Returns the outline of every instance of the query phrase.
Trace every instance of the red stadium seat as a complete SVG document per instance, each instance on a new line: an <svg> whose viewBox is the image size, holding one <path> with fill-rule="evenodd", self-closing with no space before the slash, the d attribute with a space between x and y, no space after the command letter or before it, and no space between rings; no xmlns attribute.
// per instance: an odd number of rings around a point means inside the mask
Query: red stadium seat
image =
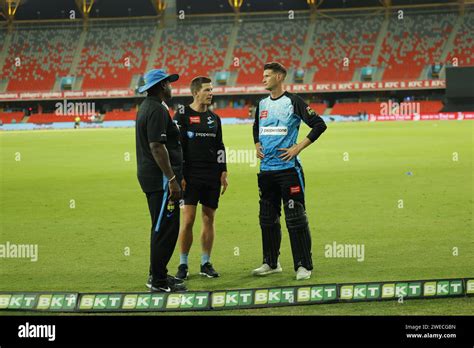
<svg viewBox="0 0 474 348"><path fill-rule="evenodd" d="M130 87L133 75L137 75L141 74L145 71L147 62L151 48L155 30L155 26L145 24L139 27L122 25L120 26L104 27L98 26L89 28L78 70L78 76L83 76L82 89L86 90L95 89L126 89Z"/></svg>
<svg viewBox="0 0 474 348"><path fill-rule="evenodd" d="M118 109L115 109L105 114L104 121L129 120L135 120L137 112L134 110L126 111Z"/></svg>
<svg viewBox="0 0 474 348"><path fill-rule="evenodd" d="M23 112L0 112L0 120L1 120L3 124L7 124L12 123L13 120L15 120L15 123L18 123L22 121L24 114Z"/></svg>
<svg viewBox="0 0 474 348"><path fill-rule="evenodd" d="M34 114L28 118L28 123L35 123L39 124L43 123L64 122L74 122L76 117L76 116L61 115L57 115L54 113L45 113L41 114ZM89 117L91 116L78 116L81 118L81 122L89 122Z"/></svg>
<svg viewBox="0 0 474 348"><path fill-rule="evenodd" d="M25 29L19 26L12 34L12 40L3 69L0 73L0 79L4 78L9 81L6 91L49 91L53 89L57 77L64 76L68 74L72 61L74 52L74 48L77 43L80 33L80 29L74 28L67 29L63 28L51 29L40 28L32 29Z"/></svg>
<svg viewBox="0 0 474 348"><path fill-rule="evenodd" d="M224 24L191 24L183 25L179 24L174 28L163 29L162 41L156 53L156 59L153 65L158 68L166 68L167 71L180 74L180 79L173 85L177 86L188 87L192 79L197 76L201 75L213 77L213 73L222 69L231 30L231 26Z"/></svg>
<svg viewBox="0 0 474 348"><path fill-rule="evenodd" d="M240 27L236 44L233 55L236 59L237 66L231 65L231 69L238 73L237 80L237 84L261 84L264 64L270 61L278 61L288 68L299 67L303 51L304 42L306 29L308 22L303 20L298 22L288 21L283 22L279 21L275 21L243 22Z"/></svg>
<svg viewBox="0 0 474 348"><path fill-rule="evenodd" d="M249 107L239 108L235 108L230 107L226 108L214 109L213 112L214 112L222 118L249 118Z"/></svg>
<svg viewBox="0 0 474 348"><path fill-rule="evenodd" d="M378 60L378 65L385 68L383 76L384 80L418 79L423 69L428 65L440 62L443 48L448 39L449 35L453 28L456 19L456 15L452 13L444 13L446 14L415 15L405 14L404 19L402 21L397 18L393 18L390 22L387 34L383 43L382 47Z"/></svg>

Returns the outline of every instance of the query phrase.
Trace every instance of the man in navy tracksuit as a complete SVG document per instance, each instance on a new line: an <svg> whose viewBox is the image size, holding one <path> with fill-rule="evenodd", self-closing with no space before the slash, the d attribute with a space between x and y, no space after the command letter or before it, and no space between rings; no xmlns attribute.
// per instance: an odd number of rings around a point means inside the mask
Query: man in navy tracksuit
<svg viewBox="0 0 474 348"><path fill-rule="evenodd" d="M280 253L281 235L280 217L281 213L281 203L283 199L286 223L289 234L297 280L309 279L313 268L312 261L310 232L305 209L304 190L304 176L300 161L297 156L302 150L317 140L327 127L322 118L315 113L299 96L283 90L283 82L286 76L286 69L279 63L266 63L264 69L263 82L270 95L260 101L256 109L253 131L254 140L258 156L261 160L258 182L260 197L260 210L259 217L262 234L263 254L263 265L251 272L255 275L261 276L283 271L278 259ZM308 135L297 145L297 138L301 121L305 122L311 129Z"/></svg>

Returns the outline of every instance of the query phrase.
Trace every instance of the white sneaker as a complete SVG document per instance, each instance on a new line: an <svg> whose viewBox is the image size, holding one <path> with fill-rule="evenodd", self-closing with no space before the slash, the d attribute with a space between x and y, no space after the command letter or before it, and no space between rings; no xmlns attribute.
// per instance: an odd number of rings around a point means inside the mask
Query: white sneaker
<svg viewBox="0 0 474 348"><path fill-rule="evenodd" d="M274 273L280 273L282 272L282 268L279 262L274 270L268 264L264 263L263 265L258 268L253 270L252 273L252 275L259 276L263 276L268 275Z"/></svg>
<svg viewBox="0 0 474 348"><path fill-rule="evenodd" d="M297 271L296 274L296 280L305 280L310 278L311 276L311 271L301 266L300 266Z"/></svg>

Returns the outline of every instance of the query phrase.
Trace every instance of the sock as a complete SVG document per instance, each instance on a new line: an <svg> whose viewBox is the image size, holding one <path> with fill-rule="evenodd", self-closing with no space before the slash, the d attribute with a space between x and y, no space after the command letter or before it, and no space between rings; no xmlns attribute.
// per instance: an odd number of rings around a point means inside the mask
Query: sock
<svg viewBox="0 0 474 348"><path fill-rule="evenodd" d="M185 254L181 253L180 256L180 264L186 264L187 266L188 262L188 254Z"/></svg>
<svg viewBox="0 0 474 348"><path fill-rule="evenodd" d="M201 265L204 265L205 263L210 262L210 255L203 253L201 256Z"/></svg>

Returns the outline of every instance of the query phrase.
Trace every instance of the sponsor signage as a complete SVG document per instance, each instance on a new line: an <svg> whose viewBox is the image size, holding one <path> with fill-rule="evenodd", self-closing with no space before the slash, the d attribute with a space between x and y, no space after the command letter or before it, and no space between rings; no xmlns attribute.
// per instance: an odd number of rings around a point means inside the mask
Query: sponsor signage
<svg viewBox="0 0 474 348"><path fill-rule="evenodd" d="M448 297L474 296L474 279L443 279L441 280L421 280L340 284L327 284L263 288L259 289L244 289L222 290L210 292L201 291L177 293L41 293L0 292L0 310L64 312L114 312L193 311L243 309L344 302L355 302L412 299L428 299Z"/></svg>
<svg viewBox="0 0 474 348"><path fill-rule="evenodd" d="M41 310L50 311L75 311L78 300L79 294L75 293L21 293L17 292L13 293L8 293L0 292L0 310L32 310L43 311Z"/></svg>
<svg viewBox="0 0 474 348"><path fill-rule="evenodd" d="M186 292L184 293L101 293L91 294L87 293L81 294L41 293L0 293L0 310L25 310L48 311L72 311L87 312L92 311L96 312L115 311L156 311L179 310L198 310L209 309L210 292Z"/></svg>
<svg viewBox="0 0 474 348"><path fill-rule="evenodd" d="M209 292L186 292L182 293L145 293L123 294L85 294L81 296L78 306L78 311L156 311L189 310L200 310L209 309Z"/></svg>
<svg viewBox="0 0 474 348"><path fill-rule="evenodd" d="M368 116L368 120L373 122L376 121L417 121L440 120L474 120L474 112L453 112L451 113L440 113L432 114L410 115L375 115L371 114Z"/></svg>
<svg viewBox="0 0 474 348"><path fill-rule="evenodd" d="M293 93L310 93L356 91L406 90L427 89L446 89L446 84L445 80L405 80L403 81L358 82L336 82L305 84L290 84L286 85L286 90ZM0 101L31 100L49 100L72 99L92 99L115 98L127 98L139 96L145 96L144 94L138 95L131 89L110 89L108 90L68 91L50 92L8 92L0 93ZM241 86L228 86L214 87L213 94L218 95L226 94L230 95L249 94L265 94L269 92L265 89L263 85L245 85ZM178 96L190 96L192 95L189 87L173 88L173 95Z"/></svg>

